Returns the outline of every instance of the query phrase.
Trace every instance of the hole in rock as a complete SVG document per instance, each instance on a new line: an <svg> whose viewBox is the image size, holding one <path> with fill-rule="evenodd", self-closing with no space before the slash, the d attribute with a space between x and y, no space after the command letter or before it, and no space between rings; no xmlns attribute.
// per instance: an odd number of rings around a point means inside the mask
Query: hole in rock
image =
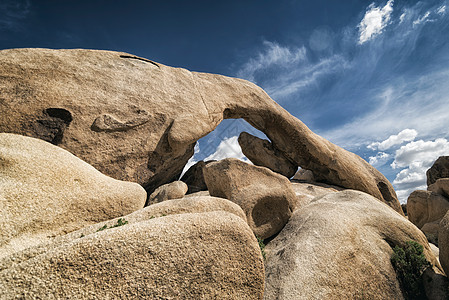
<svg viewBox="0 0 449 300"><path fill-rule="evenodd" d="M61 119L67 125L69 125L73 119L71 114L68 110L61 108L49 108L44 110L44 113L51 117Z"/></svg>
<svg viewBox="0 0 449 300"><path fill-rule="evenodd" d="M260 138L269 140L264 133L258 130L253 127L243 119L225 119L210 133L196 142L194 154L186 164L182 172L181 177L188 169L199 161L219 160L227 158L236 158L251 163L243 154L238 141L239 134L244 131Z"/></svg>

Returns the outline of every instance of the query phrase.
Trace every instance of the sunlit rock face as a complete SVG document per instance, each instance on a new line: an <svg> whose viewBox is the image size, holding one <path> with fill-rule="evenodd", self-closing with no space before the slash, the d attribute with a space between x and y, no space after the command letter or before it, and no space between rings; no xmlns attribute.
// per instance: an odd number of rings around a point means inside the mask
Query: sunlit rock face
<svg viewBox="0 0 449 300"><path fill-rule="evenodd" d="M10 49L0 51L0 85L2 89L0 104L0 132L10 132L40 138L66 149L104 173L117 179L133 181L142 184L150 193L159 186L177 179L188 160L192 155L195 142L213 130L225 118L242 118L256 128L264 132L276 149L291 162L313 172L315 180L366 192L386 203L402 214L399 202L391 185L383 175L358 156L335 145L310 131L301 121L291 115L270 98L261 88L247 81L213 74L191 72L181 68L174 68L128 54L119 52L88 50Z"/></svg>

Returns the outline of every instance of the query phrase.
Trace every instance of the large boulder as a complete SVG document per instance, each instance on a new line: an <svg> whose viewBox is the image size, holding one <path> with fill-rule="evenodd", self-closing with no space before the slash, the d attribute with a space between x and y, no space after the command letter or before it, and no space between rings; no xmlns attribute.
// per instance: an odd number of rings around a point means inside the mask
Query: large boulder
<svg viewBox="0 0 449 300"><path fill-rule="evenodd" d="M238 138L238 142L241 148L244 155L253 163L258 166L263 166L268 168L274 172L278 173L290 178L294 175L298 168L298 166L292 162L287 158L278 150L268 140L264 140L250 134L246 132L242 132Z"/></svg>
<svg viewBox="0 0 449 300"><path fill-rule="evenodd" d="M188 189L187 184L182 181L176 181L160 186L149 196L147 203L149 204L149 205L173 199L183 198L186 193Z"/></svg>
<svg viewBox="0 0 449 300"><path fill-rule="evenodd" d="M447 212L440 222L439 225L438 236L439 254L439 258L441 265L446 273L447 274L449 274L449 212Z"/></svg>
<svg viewBox="0 0 449 300"><path fill-rule="evenodd" d="M262 256L256 239L245 221L231 213L219 211L217 212L180 214L154 218L131 224L110 228L55 245L37 255L17 260L7 268L0 271L0 283L1 297L5 299L22 298L43 299L49 296L59 299L125 299L129 298L150 299L262 299L264 284L264 269Z"/></svg>
<svg viewBox="0 0 449 300"><path fill-rule="evenodd" d="M390 261L395 245L404 245L409 239L424 245L424 255L433 266L433 271L441 275L442 271L423 233L404 217L368 194L352 190L345 190L315 198L310 204L296 211L284 228L265 248L267 253L265 299L403 299L395 271Z"/></svg>
<svg viewBox="0 0 449 300"><path fill-rule="evenodd" d="M247 81L218 75L192 72L179 68L173 68L142 58L120 52L75 49L67 50L33 49L11 49L0 51L0 85L2 89L2 100L0 104L0 132L10 132L41 138L68 150L106 174L118 179L134 181L143 185L149 193L161 185L178 179L189 158L193 155L195 142L213 130L225 118L243 118L256 128L264 132L275 148L291 161L303 168L313 171L316 180L366 192L383 201L402 214L401 208L391 184L382 174L360 157L337 146L315 134L305 125L277 104L259 87Z"/></svg>
<svg viewBox="0 0 449 300"><path fill-rule="evenodd" d="M426 173L427 179L427 185L429 186L437 181L438 179L443 178L449 178L449 156L440 156L434 163L431 168L428 169Z"/></svg>
<svg viewBox="0 0 449 300"><path fill-rule="evenodd" d="M287 222L296 206L300 206L289 181L286 177L276 173L264 167L254 166L237 159L230 158L208 164L204 169L204 178L210 194L209 195L228 199L240 206L246 214L248 223L253 230L255 234L264 239L269 237L280 231Z"/></svg>
<svg viewBox="0 0 449 300"><path fill-rule="evenodd" d="M443 178L436 180L434 183L428 186L428 190L440 195L444 196L449 202L449 178Z"/></svg>
<svg viewBox="0 0 449 300"><path fill-rule="evenodd" d="M428 191L417 190L411 193L407 201L407 213L409 220L424 232L429 241L438 245L438 225L440 221L449 209L449 199L436 192L440 189L438 183L443 179L439 179L436 183L432 184Z"/></svg>
<svg viewBox="0 0 449 300"><path fill-rule="evenodd" d="M106 176L102 174L94 168L65 150L42 140L8 133L0 133L0 217L2 221L2 228L0 232L0 257L4 256L50 239L98 222L125 215L142 208L146 199L146 192L141 186L135 183L119 181Z"/></svg>

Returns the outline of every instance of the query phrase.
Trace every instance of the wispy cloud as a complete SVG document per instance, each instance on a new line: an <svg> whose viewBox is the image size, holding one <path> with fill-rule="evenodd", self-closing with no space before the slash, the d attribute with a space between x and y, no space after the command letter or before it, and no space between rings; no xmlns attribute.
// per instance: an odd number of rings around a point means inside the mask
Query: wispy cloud
<svg viewBox="0 0 449 300"><path fill-rule="evenodd" d="M434 20L429 19L430 13L430 11L427 11L424 15L418 18L417 20L413 21L413 26L416 26L421 24L425 24L425 23L433 21Z"/></svg>
<svg viewBox="0 0 449 300"><path fill-rule="evenodd" d="M376 7L374 3L373 3L368 7L363 19L358 26L359 30L359 44L362 44L374 38L378 35L381 34L385 27L389 24L392 12L393 12L393 6L394 0L389 0L384 7Z"/></svg>
<svg viewBox="0 0 449 300"><path fill-rule="evenodd" d="M227 158L236 158L244 161L248 161L244 154L243 154L240 146L238 142L238 136L234 136L232 137L223 139L220 143L216 149L216 151L204 159L205 161L214 160L221 160Z"/></svg>
<svg viewBox="0 0 449 300"><path fill-rule="evenodd" d="M16 30L20 29L20 24L29 14L31 5L29 0L2 0L0 3L0 30Z"/></svg>
<svg viewBox="0 0 449 300"><path fill-rule="evenodd" d="M446 12L446 5L441 5L441 6L437 8L436 13L440 15L444 15Z"/></svg>

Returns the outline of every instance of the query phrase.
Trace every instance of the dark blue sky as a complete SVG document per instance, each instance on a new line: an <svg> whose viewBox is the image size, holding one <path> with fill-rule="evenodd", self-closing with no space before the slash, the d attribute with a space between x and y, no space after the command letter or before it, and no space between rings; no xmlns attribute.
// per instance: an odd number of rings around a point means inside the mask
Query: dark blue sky
<svg viewBox="0 0 449 300"><path fill-rule="evenodd" d="M129 52L167 65L183 67L193 71L216 73L248 79L263 87L272 98L322 136L360 155L384 173L393 183L403 201L411 190L424 187L425 171L439 155L449 154L449 0L403 1L399 0L365 1L359 0L337 1L332 0L298 1L91 1L0 0L0 49L28 47L104 49ZM227 121L213 133L200 141L195 160L210 157L219 158L226 155L240 156L235 137L240 129L248 129L245 123Z"/></svg>

